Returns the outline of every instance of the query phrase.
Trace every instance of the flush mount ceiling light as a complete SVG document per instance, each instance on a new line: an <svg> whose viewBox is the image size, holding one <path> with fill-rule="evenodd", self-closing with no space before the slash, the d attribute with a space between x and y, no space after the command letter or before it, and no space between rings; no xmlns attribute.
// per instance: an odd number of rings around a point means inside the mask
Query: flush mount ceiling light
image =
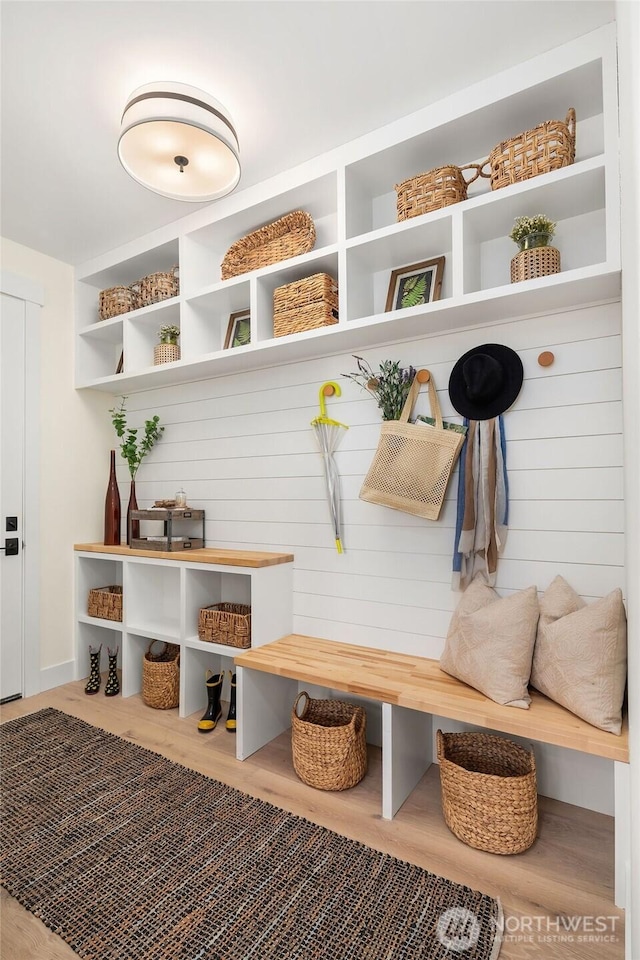
<svg viewBox="0 0 640 960"><path fill-rule="evenodd" d="M217 199L231 192L240 180L239 148L237 136L228 112L218 101L199 89L181 83L166 82L149 84L138 88L130 95L123 113L118 149L119 158L125 169L137 182L160 195L180 200L199 202Z"/></svg>

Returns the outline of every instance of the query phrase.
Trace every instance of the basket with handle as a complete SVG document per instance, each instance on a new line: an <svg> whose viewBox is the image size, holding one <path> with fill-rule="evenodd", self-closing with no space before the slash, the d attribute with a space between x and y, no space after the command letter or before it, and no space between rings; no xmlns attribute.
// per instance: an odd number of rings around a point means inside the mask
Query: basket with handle
<svg viewBox="0 0 640 960"><path fill-rule="evenodd" d="M437 751L440 770L442 803L445 822L454 835L471 847L497 854L516 854L528 849L535 841L537 830L537 798L535 758L532 752L507 739L484 733L445 733L437 730Z"/></svg>
<svg viewBox="0 0 640 960"><path fill-rule="evenodd" d="M297 697L292 708L291 719L293 764L296 774L306 784L321 790L340 791L353 787L363 778L367 770L366 729L366 713L362 707L337 700L319 700L310 698L307 692L303 691ZM300 702L304 697L305 702L300 711Z"/></svg>
<svg viewBox="0 0 640 960"><path fill-rule="evenodd" d="M487 162L490 167L490 186L493 191L572 164L575 160L576 118L575 108L568 109L565 121L554 120L546 121L533 128L500 143L492 150Z"/></svg>
<svg viewBox="0 0 640 960"><path fill-rule="evenodd" d="M99 319L104 320L111 319L122 314L135 310L139 307L137 288L133 285L128 286L120 285L101 291L99 295Z"/></svg>
<svg viewBox="0 0 640 960"><path fill-rule="evenodd" d="M397 220L402 221L467 199L467 188L481 176L490 177L482 172L482 165L471 163L461 167L454 165L445 165L407 179L395 186L397 197ZM464 176L464 171L473 169L477 172L467 181Z"/></svg>
<svg viewBox="0 0 640 960"><path fill-rule="evenodd" d="M315 224L309 214L301 210L296 210L260 228L235 242L226 253L221 264L221 276L223 280L308 252L314 247L316 238Z"/></svg>
<svg viewBox="0 0 640 960"><path fill-rule="evenodd" d="M179 664L180 646L162 641L152 640L143 658L142 685L142 699L145 704L156 709L169 709L178 706L179 700ZM153 647L159 642L164 648L154 654Z"/></svg>
<svg viewBox="0 0 640 960"><path fill-rule="evenodd" d="M138 307L144 307L163 300L177 296L179 292L178 265L176 264L167 272L156 272L141 279L132 285L138 299Z"/></svg>
<svg viewBox="0 0 640 960"><path fill-rule="evenodd" d="M251 605L223 601L200 609L199 613L198 632L199 639L203 641L221 644L245 649L251 647Z"/></svg>
<svg viewBox="0 0 640 960"><path fill-rule="evenodd" d="M87 612L88 616L116 621L122 621L122 612L123 590L121 585L111 585L107 586L90 589L88 595Z"/></svg>
<svg viewBox="0 0 640 960"><path fill-rule="evenodd" d="M438 520L449 481L464 441L464 436L456 430L445 429L433 377L428 371L422 369L414 378L399 420L383 422L377 449L359 494L361 499L432 520ZM431 412L434 424L408 422L421 386L424 381L428 383Z"/></svg>

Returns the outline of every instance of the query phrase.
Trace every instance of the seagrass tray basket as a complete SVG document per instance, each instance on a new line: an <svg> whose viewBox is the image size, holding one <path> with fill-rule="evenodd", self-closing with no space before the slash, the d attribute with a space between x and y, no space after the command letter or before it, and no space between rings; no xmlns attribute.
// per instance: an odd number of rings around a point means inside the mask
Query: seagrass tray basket
<svg viewBox="0 0 640 960"><path fill-rule="evenodd" d="M575 159L576 117L574 108L569 108L565 121L553 120L545 121L537 126L499 144L492 150L487 162L490 166L490 187L495 190L573 164Z"/></svg>
<svg viewBox="0 0 640 960"><path fill-rule="evenodd" d="M340 791L353 787L363 778L367 770L366 727L366 713L362 707L337 700L315 700L304 691L299 694L294 703L291 716L293 765L297 775L306 784L321 790ZM298 708L302 697L307 699L300 714Z"/></svg>
<svg viewBox="0 0 640 960"><path fill-rule="evenodd" d="M177 296L179 292L178 265L174 265L169 272L157 272L149 275L134 283L132 287L137 295L138 307L144 307L163 300Z"/></svg>
<svg viewBox="0 0 640 960"><path fill-rule="evenodd" d="M201 609L199 614L198 635L200 640L246 649L251 646L251 606L242 604L227 602L221 602Z"/></svg>
<svg viewBox="0 0 640 960"><path fill-rule="evenodd" d="M89 616L116 621L122 621L122 585L111 585L106 587L93 588L89 590L88 597L87 612Z"/></svg>
<svg viewBox="0 0 640 960"><path fill-rule="evenodd" d="M510 275L511 283L514 283L549 275L561 273L561 261L560 252L556 247L548 246L535 247L521 251L512 258L510 266Z"/></svg>
<svg viewBox="0 0 640 960"><path fill-rule="evenodd" d="M276 288L274 292L274 337L302 332L338 323L338 284L329 274L319 273L308 277Z"/></svg>
<svg viewBox="0 0 640 960"><path fill-rule="evenodd" d="M437 730L437 750L440 769L442 803L445 822L454 835L471 847L497 854L516 854L528 849L537 837L537 795L535 757L532 752L507 739L484 733L445 733Z"/></svg>
<svg viewBox="0 0 640 960"><path fill-rule="evenodd" d="M303 254L313 249L316 238L315 225L310 215L302 210L296 210L260 228L235 242L226 253L221 264L221 276L223 280Z"/></svg>
<svg viewBox="0 0 640 960"><path fill-rule="evenodd" d="M179 700L179 662L180 646L173 644L152 640L143 658L142 685L142 699L147 706L157 709L169 709L178 706ZM154 644L161 644L163 648L157 652L153 651Z"/></svg>
<svg viewBox="0 0 640 960"><path fill-rule="evenodd" d="M99 292L99 316L100 320L106 320L137 309L138 305L138 297L137 290L130 286L124 286L120 285Z"/></svg>
<svg viewBox="0 0 640 960"><path fill-rule="evenodd" d="M395 186L397 197L397 220L402 221L467 199L467 187L481 176L490 176L483 173L481 165L471 163L461 167L453 165L445 165L407 179ZM462 171L475 168L476 174L467 181Z"/></svg>

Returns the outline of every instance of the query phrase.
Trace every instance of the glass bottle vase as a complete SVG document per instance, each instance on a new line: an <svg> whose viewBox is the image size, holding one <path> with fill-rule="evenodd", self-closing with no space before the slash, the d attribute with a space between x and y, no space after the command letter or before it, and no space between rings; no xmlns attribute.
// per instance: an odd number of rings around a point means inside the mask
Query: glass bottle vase
<svg viewBox="0 0 640 960"><path fill-rule="evenodd" d="M110 470L105 502L104 529L104 545L120 545L121 539L121 503L116 475L115 458L116 450L110 450Z"/></svg>
<svg viewBox="0 0 640 960"><path fill-rule="evenodd" d="M140 538L140 520L131 520L131 512L139 510L136 495L135 478L131 477L130 493L127 511L127 545L131 547L131 540Z"/></svg>

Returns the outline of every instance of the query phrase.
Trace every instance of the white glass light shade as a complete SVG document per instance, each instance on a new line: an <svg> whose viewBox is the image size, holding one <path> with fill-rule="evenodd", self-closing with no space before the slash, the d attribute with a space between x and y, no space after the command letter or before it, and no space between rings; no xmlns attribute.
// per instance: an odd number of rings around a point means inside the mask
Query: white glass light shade
<svg viewBox="0 0 640 960"><path fill-rule="evenodd" d="M124 110L118 147L119 159L129 174L139 183L156 193L175 199L197 202L217 199L231 192L240 180L239 147L237 137L229 114L220 103L199 89L184 84L167 82L146 85L135 90L130 96Z"/></svg>

